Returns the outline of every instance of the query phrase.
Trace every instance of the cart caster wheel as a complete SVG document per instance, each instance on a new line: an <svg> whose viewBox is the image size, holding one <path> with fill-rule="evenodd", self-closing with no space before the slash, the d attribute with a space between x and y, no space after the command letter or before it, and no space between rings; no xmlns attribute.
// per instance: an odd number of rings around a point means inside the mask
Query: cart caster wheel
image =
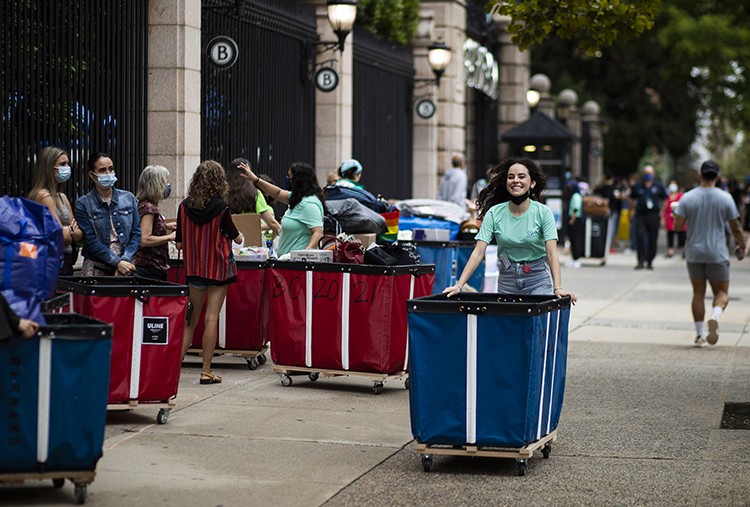
<svg viewBox="0 0 750 507"><path fill-rule="evenodd" d="M162 425L167 423L171 409L160 409L157 415L156 420L158 424Z"/></svg>
<svg viewBox="0 0 750 507"><path fill-rule="evenodd" d="M247 365L250 370L255 370L259 367L259 362L257 358L253 357L246 360L247 361Z"/></svg>
<svg viewBox="0 0 750 507"><path fill-rule="evenodd" d="M377 395L381 393L383 390L383 386L384 388L383 382L375 382L372 389L373 389L373 393Z"/></svg>
<svg viewBox="0 0 750 507"><path fill-rule="evenodd" d="M430 472L433 460L432 456L430 455L422 455L421 462L422 460L422 465L424 472Z"/></svg>
<svg viewBox="0 0 750 507"><path fill-rule="evenodd" d="M76 503L80 505L84 504L87 496L87 485L75 485L74 492Z"/></svg>
<svg viewBox="0 0 750 507"><path fill-rule="evenodd" d="M285 373L281 374L281 385L285 387L287 387L291 386L293 382L292 378L289 374Z"/></svg>
<svg viewBox="0 0 750 507"><path fill-rule="evenodd" d="M407 378L406 380L405 378L404 385L405 389L407 389L408 390L410 385L409 380L409 378Z"/></svg>
<svg viewBox="0 0 750 507"><path fill-rule="evenodd" d="M518 475L521 476L525 476L527 472L528 466L527 460L525 459L516 459L517 469Z"/></svg>
<svg viewBox="0 0 750 507"><path fill-rule="evenodd" d="M265 354L259 354L256 358L258 362L259 365L263 365L266 364L267 360Z"/></svg>
<svg viewBox="0 0 750 507"><path fill-rule="evenodd" d="M542 449L543 458L545 459L549 459L551 448L552 447L550 442L547 442Z"/></svg>
<svg viewBox="0 0 750 507"><path fill-rule="evenodd" d="M308 376L309 380L313 382L317 381L319 379L320 373L318 372L312 372L308 374Z"/></svg>
<svg viewBox="0 0 750 507"><path fill-rule="evenodd" d="M65 479L63 478L56 478L52 480L52 481L54 488L59 489L63 487L65 482Z"/></svg>

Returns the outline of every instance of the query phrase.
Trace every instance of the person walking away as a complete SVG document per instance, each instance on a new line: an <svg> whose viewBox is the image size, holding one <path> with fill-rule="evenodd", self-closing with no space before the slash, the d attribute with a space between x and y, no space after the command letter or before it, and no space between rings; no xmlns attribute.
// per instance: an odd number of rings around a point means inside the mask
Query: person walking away
<svg viewBox="0 0 750 507"><path fill-rule="evenodd" d="M232 161L226 171L226 178L228 186L228 196L227 201L232 214L255 213L259 214L262 221L261 226L263 231L272 230L272 240L280 234L281 226L274 216L274 211L267 202L263 193L249 180L243 177L244 171L239 167L244 164L249 166L249 160L242 158L237 158Z"/></svg>
<svg viewBox="0 0 750 507"><path fill-rule="evenodd" d="M557 247L558 238L556 224L551 209L538 201L546 183L546 177L539 166L532 159L510 159L503 161L494 171L495 175L479 197L479 215L482 223L476 237L476 245L456 284L442 291L450 297L459 293L484 258L487 246L493 238L497 240L499 265L498 292L503 294L544 295L553 295L558 298L570 296L573 304L577 301L576 294L563 289Z"/></svg>
<svg viewBox="0 0 750 507"><path fill-rule="evenodd" d="M750 244L746 245L739 218L739 213L730 195L716 186L716 182L719 176L719 166L714 160L706 160L700 167L701 178L700 185L684 194L680 200L675 211L675 228L680 231L687 223L687 236L685 250L687 268L693 291L691 308L696 331L695 346L702 347L716 344L719 337L719 320L728 303L729 277L729 253L726 242L726 223L730 225L731 233L737 243L735 253L740 260ZM711 316L708 320L708 334L704 328L705 306L704 302L707 282L711 285L713 296Z"/></svg>
<svg viewBox="0 0 750 507"><path fill-rule="evenodd" d="M467 176L464 167L463 156L456 154L451 158L451 169L445 172L440 183L438 193L438 199L445 201L452 202L459 206L464 210L466 209L467 183Z"/></svg>
<svg viewBox="0 0 750 507"><path fill-rule="evenodd" d="M226 200L228 188L223 167L216 161L208 160L201 163L190 181L187 198L180 204L177 215L176 246L182 250L189 293L188 317L183 336L183 357L189 348L205 301L206 305L202 342L202 369L199 382L203 384L220 383L223 379L212 371L211 365L218 335L219 314L225 300L228 285L236 281L237 270L231 246L233 240L237 243L244 243L244 237L236 228Z"/></svg>
<svg viewBox="0 0 750 507"><path fill-rule="evenodd" d="M643 168L643 175L641 179L633 188L631 192L631 218L635 220L635 225L637 240L637 264L634 269L653 269L653 261L656 255L658 234L660 226L660 218L661 204L668 196L662 184L655 179L653 166L648 165Z"/></svg>
<svg viewBox="0 0 750 507"><path fill-rule="evenodd" d="M676 181L671 180L667 188L668 192L668 196L663 207L662 214L666 232L667 242L667 252L666 257L670 258L674 256L675 237L677 237L677 247L683 250L683 258L684 256L684 251L686 235L684 229L680 230L675 229L674 222L674 217L673 213L677 205L683 194L680 190Z"/></svg>
<svg viewBox="0 0 750 507"><path fill-rule="evenodd" d="M166 281L169 268L169 254L168 243L175 240L176 222L167 223L159 208L160 201L169 197L171 190L171 186L168 169L159 165L148 165L142 172L139 178L136 196L138 200L138 212L140 219L141 234L140 245L133 259L133 263L136 267L134 273L135 277Z"/></svg>
<svg viewBox="0 0 750 507"><path fill-rule="evenodd" d="M576 180L572 180L569 184L570 195L568 207L568 231L570 242L570 249L572 260L568 267L575 268L581 268L581 263L579 258L584 256L585 242L585 226L583 214L583 200L579 186Z"/></svg>
<svg viewBox="0 0 750 507"><path fill-rule="evenodd" d="M244 170L244 176L255 184L261 191L266 192L279 202L290 205L282 219L278 253L279 257L296 250L311 249L318 248L319 241L323 236L324 197L316 177L314 169L306 163L297 162L292 164L288 171L285 184L291 190L284 190L262 179L254 173L247 164L241 164L240 168Z"/></svg>
<svg viewBox="0 0 750 507"><path fill-rule="evenodd" d="M610 254L616 251L614 247L616 242L617 232L622 204L620 190L616 187L614 177L607 175L602 183L595 188L593 193L601 196L606 199L610 210L610 214L607 231L608 237L608 243L610 246Z"/></svg>
<svg viewBox="0 0 750 507"><path fill-rule="evenodd" d="M35 165L35 178L33 186L27 195L29 199L46 206L62 227L64 242L64 256L59 275L69 276L73 275L74 254L74 245L83 241L83 231L79 228L70 203L66 195L60 191L61 185L68 181L72 173L68 154L61 148L49 146L41 150Z"/></svg>
<svg viewBox="0 0 750 507"><path fill-rule="evenodd" d="M109 155L100 152L92 155L88 160L89 178L95 183L95 188L75 202L74 212L76 221L83 232L83 255L82 276L132 275L135 270L135 266L132 261L139 246L141 234L140 221L136 218L137 210L137 201L133 193L113 187L117 181L113 163Z"/></svg>

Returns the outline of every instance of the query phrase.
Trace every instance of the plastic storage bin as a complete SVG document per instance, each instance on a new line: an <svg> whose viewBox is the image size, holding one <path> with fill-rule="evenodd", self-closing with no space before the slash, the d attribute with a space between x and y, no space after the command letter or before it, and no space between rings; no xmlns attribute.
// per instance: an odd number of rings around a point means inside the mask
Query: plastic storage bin
<svg viewBox="0 0 750 507"><path fill-rule="evenodd" d="M38 335L30 339L14 338L0 343L0 443L0 482L47 478L52 479L60 487L66 478L76 481L76 496L80 504L85 497L85 487L94 477L93 471L102 454L105 429L112 332L112 325L76 314L45 314L46 325L41 326Z"/></svg>
<svg viewBox="0 0 750 507"><path fill-rule="evenodd" d="M538 440L556 429L562 408L565 380L570 298L556 299L551 296L512 296L496 294L461 294L449 299L441 294L408 301L410 384L410 409L412 432L418 443L509 447L518 448Z"/></svg>
<svg viewBox="0 0 750 507"><path fill-rule="evenodd" d="M72 306L69 310L113 324L113 338L109 390L109 408L131 408L138 403L166 403L171 405L178 390L182 352L182 341L187 305L187 286L131 277L59 277L58 291L71 293ZM164 424L169 413L169 406L157 416L157 422Z"/></svg>

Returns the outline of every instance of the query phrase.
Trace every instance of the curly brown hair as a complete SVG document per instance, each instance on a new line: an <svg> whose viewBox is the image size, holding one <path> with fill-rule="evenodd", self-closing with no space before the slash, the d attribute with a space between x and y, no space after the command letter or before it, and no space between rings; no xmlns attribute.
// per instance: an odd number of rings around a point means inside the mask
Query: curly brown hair
<svg viewBox="0 0 750 507"><path fill-rule="evenodd" d="M228 186L223 167L219 162L212 160L206 160L199 165L190 182L188 190L188 197L190 200L190 207L194 209L202 209L206 207L212 199L218 197L222 199L226 199L228 191Z"/></svg>
<svg viewBox="0 0 750 507"><path fill-rule="evenodd" d="M510 167L516 164L523 165L527 169L531 179L535 184L534 188L530 189L530 198L534 200L540 200L540 197L546 186L547 178L545 174L538 164L532 160L527 158L508 158L491 169L490 172L492 176L489 183L480 193L476 201L479 220L483 219L490 208L497 204L510 200L510 195L507 190L507 178Z"/></svg>

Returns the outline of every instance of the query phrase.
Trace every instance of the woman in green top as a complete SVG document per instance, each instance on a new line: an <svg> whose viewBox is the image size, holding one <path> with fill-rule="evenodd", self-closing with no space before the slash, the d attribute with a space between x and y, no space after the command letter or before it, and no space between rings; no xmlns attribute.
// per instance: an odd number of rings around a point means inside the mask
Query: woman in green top
<svg viewBox="0 0 750 507"><path fill-rule="evenodd" d="M295 250L310 249L317 248L319 241L323 236L324 197L317 181L314 169L306 163L296 162L289 168L287 177L291 185L291 191L284 190L260 178L250 169L249 165L244 163L239 165L244 177L252 181L259 190L265 192L278 201L290 205L282 220L278 257Z"/></svg>
<svg viewBox="0 0 750 507"><path fill-rule="evenodd" d="M265 225L264 230L273 230L273 237L279 236L281 230L281 226L275 218L273 210L267 203L263 194L252 182L244 177L244 171L239 167L243 164L249 167L249 160L242 158L237 158L231 162L230 166L225 171L229 189L227 197L227 200L231 213L235 214L250 213L256 213L260 215Z"/></svg>
<svg viewBox="0 0 750 507"><path fill-rule="evenodd" d="M546 185L546 177L538 165L530 159L507 159L492 170L496 175L481 193L477 201L477 207L482 224L476 238L476 245L456 285L447 288L443 291L450 296L458 294L484 258L487 245L495 238L498 246L498 293L510 294L569 296L574 304L577 299L574 293L562 289L560 266L557 249L557 229L551 209L537 200Z"/></svg>
<svg viewBox="0 0 750 507"><path fill-rule="evenodd" d="M360 162L355 159L349 159L343 161L338 171L339 178L335 183L336 186L340 186L348 188L352 188L364 190L366 188L361 184L359 182L362 175L363 168Z"/></svg>

